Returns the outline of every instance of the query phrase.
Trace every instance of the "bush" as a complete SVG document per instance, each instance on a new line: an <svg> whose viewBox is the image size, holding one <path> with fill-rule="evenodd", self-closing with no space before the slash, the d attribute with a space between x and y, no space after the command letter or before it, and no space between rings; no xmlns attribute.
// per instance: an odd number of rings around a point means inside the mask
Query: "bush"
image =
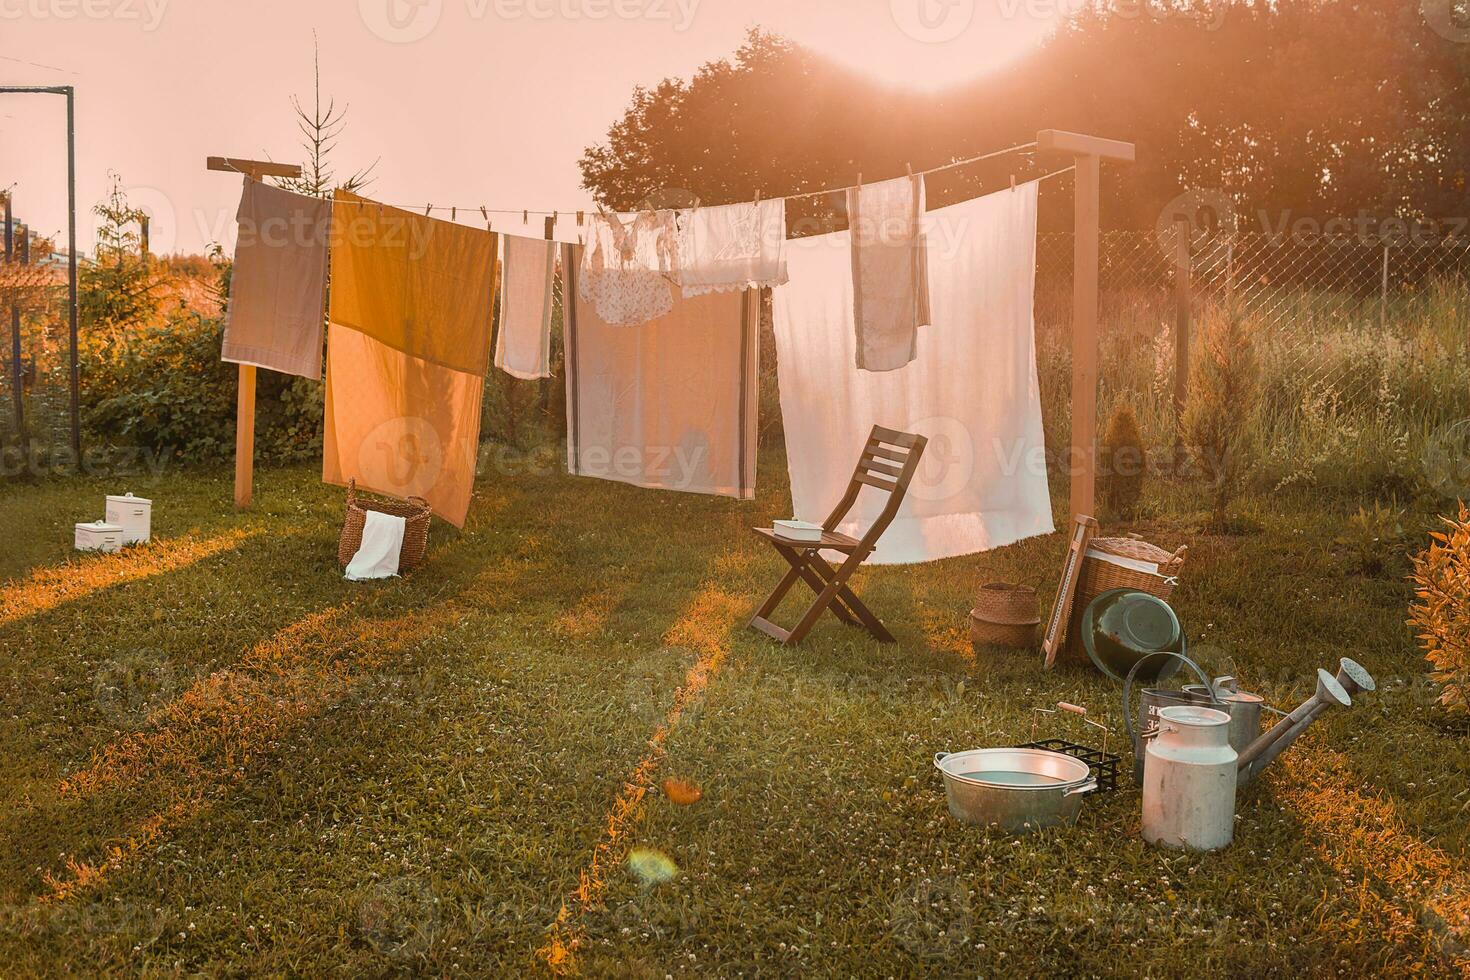
<svg viewBox="0 0 1470 980"><path fill-rule="evenodd" d="M1107 429L1101 452L1101 488L1104 501L1112 515L1130 519L1135 514L1142 495L1148 461L1136 415L1130 403L1122 401L1114 411Z"/></svg>
<svg viewBox="0 0 1470 980"><path fill-rule="evenodd" d="M194 313L178 313L157 326L137 326L111 334L88 336L83 354L83 420L89 431L102 442L163 452L188 462L215 462L233 458L238 371L235 365L221 362L222 319ZM307 458L320 452L323 396L321 383L262 371L258 375L256 437L259 458L283 460Z"/></svg>
<svg viewBox="0 0 1470 980"><path fill-rule="evenodd" d="M1215 316L1208 321L1201 355L1191 366L1188 399L1182 422L1183 436L1196 467L1212 483L1212 522L1216 528L1224 528L1228 505L1243 488L1254 462L1255 443L1252 426L1258 401L1260 368L1251 336L1244 319L1237 314Z"/></svg>
<svg viewBox="0 0 1470 980"><path fill-rule="evenodd" d="M1433 533L1430 547L1415 558L1413 579L1417 597L1411 608L1410 624L1417 629L1428 660L1434 669L1434 679L1444 685L1441 703L1455 714L1470 714L1470 511L1462 502L1457 519L1444 518L1449 531Z"/></svg>

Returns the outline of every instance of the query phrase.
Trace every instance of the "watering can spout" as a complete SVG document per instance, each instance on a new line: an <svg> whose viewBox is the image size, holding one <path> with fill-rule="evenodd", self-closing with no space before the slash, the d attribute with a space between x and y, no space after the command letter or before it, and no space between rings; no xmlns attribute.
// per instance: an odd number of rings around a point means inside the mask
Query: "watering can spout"
<svg viewBox="0 0 1470 980"><path fill-rule="evenodd" d="M1343 657L1336 677L1319 668L1317 688L1314 695L1270 730L1260 736L1238 757L1238 773L1247 779L1255 777L1285 751L1330 707L1352 707L1352 697L1362 692L1376 690L1376 683L1369 672L1354 661Z"/></svg>

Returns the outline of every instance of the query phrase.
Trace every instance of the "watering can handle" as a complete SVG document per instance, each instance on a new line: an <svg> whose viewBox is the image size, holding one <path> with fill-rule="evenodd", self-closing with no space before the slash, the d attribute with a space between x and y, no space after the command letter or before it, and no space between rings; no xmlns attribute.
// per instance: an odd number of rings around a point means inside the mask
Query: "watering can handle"
<svg viewBox="0 0 1470 980"><path fill-rule="evenodd" d="M1123 707L1125 731L1130 745L1134 747L1135 754L1139 751L1137 734L1135 733L1131 708L1131 691L1137 673L1143 664L1156 657L1171 657L1179 660L1190 668L1209 693L1212 703L1218 705L1223 704L1215 693L1208 677L1195 662L1183 654L1170 651L1159 651L1140 658L1134 665L1125 679L1123 693Z"/></svg>

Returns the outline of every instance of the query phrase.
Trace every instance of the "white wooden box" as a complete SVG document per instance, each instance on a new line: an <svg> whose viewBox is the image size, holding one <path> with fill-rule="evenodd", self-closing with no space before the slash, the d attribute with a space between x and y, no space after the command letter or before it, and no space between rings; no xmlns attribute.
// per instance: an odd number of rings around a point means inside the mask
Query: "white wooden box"
<svg viewBox="0 0 1470 980"><path fill-rule="evenodd" d="M75 528L75 537L74 542L76 550L85 551L97 551L111 553L120 551L124 543L124 532L122 527L102 521L91 523L76 523Z"/></svg>
<svg viewBox="0 0 1470 980"><path fill-rule="evenodd" d="M818 543L822 542L823 526L799 520L776 520L774 524L774 530L777 536L785 540L800 543Z"/></svg>
<svg viewBox="0 0 1470 980"><path fill-rule="evenodd" d="M131 492L121 496L106 496L106 523L118 526L122 529L124 544L132 544L150 541L151 535L151 514L152 500L136 497Z"/></svg>

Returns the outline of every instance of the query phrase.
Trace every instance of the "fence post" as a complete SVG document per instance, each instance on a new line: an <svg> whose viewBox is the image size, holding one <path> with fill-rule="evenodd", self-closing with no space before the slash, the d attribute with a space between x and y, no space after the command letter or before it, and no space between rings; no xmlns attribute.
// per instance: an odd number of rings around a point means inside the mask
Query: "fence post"
<svg viewBox="0 0 1470 980"><path fill-rule="evenodd" d="M1188 217L1180 217L1175 224L1175 379L1176 439L1175 450L1176 464L1182 464L1184 456L1183 419L1189 392L1190 350L1192 307L1192 270L1191 241L1192 223Z"/></svg>
<svg viewBox="0 0 1470 980"><path fill-rule="evenodd" d="M1380 297L1380 334L1386 333L1388 295L1389 287L1389 245L1385 242L1383 246L1381 290Z"/></svg>

